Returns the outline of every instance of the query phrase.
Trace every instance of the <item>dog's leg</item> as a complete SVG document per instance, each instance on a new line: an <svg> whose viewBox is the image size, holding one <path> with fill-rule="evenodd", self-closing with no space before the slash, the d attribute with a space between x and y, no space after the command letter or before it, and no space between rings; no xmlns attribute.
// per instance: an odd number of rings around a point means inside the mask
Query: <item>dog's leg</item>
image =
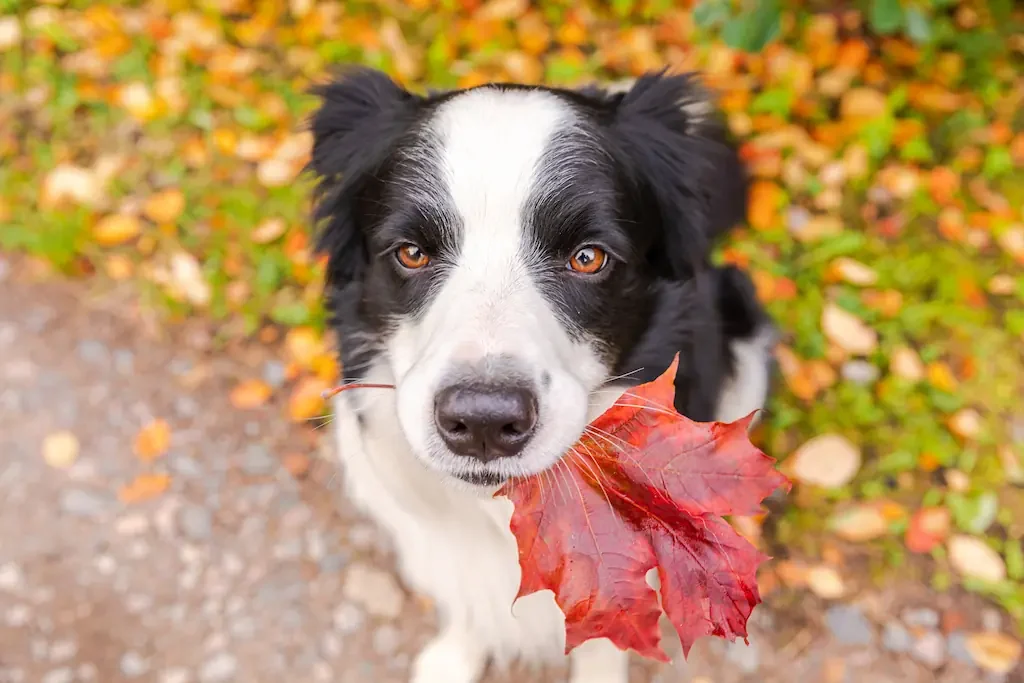
<svg viewBox="0 0 1024 683"><path fill-rule="evenodd" d="M451 625L444 628L417 656L412 667L411 683L476 683L483 673L487 660L487 655L466 629Z"/></svg>
<svg viewBox="0 0 1024 683"><path fill-rule="evenodd" d="M628 683L629 658L627 653L619 649L606 639L596 639L588 641L574 649L570 655L571 661L571 670L570 683Z"/></svg>

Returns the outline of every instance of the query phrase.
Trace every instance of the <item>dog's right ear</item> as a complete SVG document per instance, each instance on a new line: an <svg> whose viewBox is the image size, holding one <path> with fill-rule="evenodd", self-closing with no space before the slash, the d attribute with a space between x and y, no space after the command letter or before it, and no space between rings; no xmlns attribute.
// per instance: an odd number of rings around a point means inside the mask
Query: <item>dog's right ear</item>
<svg viewBox="0 0 1024 683"><path fill-rule="evenodd" d="M327 284L340 287L358 277L367 261L362 223L366 207L375 205L373 194L377 189L379 171L386 162L399 139L409 128L415 119L422 98L403 89L384 73L368 68L353 68L343 72L330 82L314 88L313 93L323 100L312 118L313 148L310 167L319 180L314 196L315 206L313 218L319 230L316 249L328 255Z"/></svg>

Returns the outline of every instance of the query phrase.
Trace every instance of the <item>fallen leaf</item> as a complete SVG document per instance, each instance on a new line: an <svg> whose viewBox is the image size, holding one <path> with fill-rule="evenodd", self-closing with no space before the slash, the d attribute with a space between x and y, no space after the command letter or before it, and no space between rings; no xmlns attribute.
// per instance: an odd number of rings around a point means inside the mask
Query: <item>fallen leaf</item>
<svg viewBox="0 0 1024 683"><path fill-rule="evenodd" d="M260 223L252 232L250 235L251 240L258 244L267 244L276 240L282 236L287 229L287 224L283 218L269 218Z"/></svg>
<svg viewBox="0 0 1024 683"><path fill-rule="evenodd" d="M20 22L18 16L7 16L5 17L0 17L0 52L5 52L15 47L21 42L22 34Z"/></svg>
<svg viewBox="0 0 1024 683"><path fill-rule="evenodd" d="M821 318L822 331L828 339L848 353L855 355L869 355L877 348L878 342L877 333L857 317L834 304L830 303L825 306Z"/></svg>
<svg viewBox="0 0 1024 683"><path fill-rule="evenodd" d="M1016 290L1016 281L1012 276L1005 274L1000 274L992 277L987 284L987 288L990 293L999 296L1008 296L1013 294Z"/></svg>
<svg viewBox="0 0 1024 683"><path fill-rule="evenodd" d="M288 331L285 338L285 349L288 360L296 363L303 368L312 369L314 362L325 353L325 347L322 337L314 328L306 326L294 328Z"/></svg>
<svg viewBox="0 0 1024 683"><path fill-rule="evenodd" d="M1001 444L998 449L998 453L1003 469L1005 475L1008 481L1015 484L1024 484L1024 457L1022 457L1015 451L1014 446L1007 444Z"/></svg>
<svg viewBox="0 0 1024 683"><path fill-rule="evenodd" d="M138 236L141 231L141 223L135 216L122 214L113 214L101 218L93 227L92 233L95 241L102 246L113 246L122 244Z"/></svg>
<svg viewBox="0 0 1024 683"><path fill-rule="evenodd" d="M813 243L828 237L835 237L843 232L843 223L839 218L827 215L816 215L810 217L798 227L790 226L790 233L798 240L805 243Z"/></svg>
<svg viewBox="0 0 1024 683"><path fill-rule="evenodd" d="M951 521L951 515L948 509L941 507L928 507L917 510L911 517L905 536L905 543L909 551L916 553L928 553L943 542L949 534Z"/></svg>
<svg viewBox="0 0 1024 683"><path fill-rule="evenodd" d="M839 537L851 542L864 542L878 538L888 533L888 522L880 509L873 505L859 505L847 509L833 516L829 522L829 528Z"/></svg>
<svg viewBox="0 0 1024 683"><path fill-rule="evenodd" d="M290 419L297 422L311 419L319 416L325 407L324 392L329 391L330 385L319 377L308 376L299 380L292 392L288 402L288 414Z"/></svg>
<svg viewBox="0 0 1024 683"><path fill-rule="evenodd" d="M879 117L885 114L887 110L887 102L884 94L871 88L855 88L846 92L841 99L840 110L843 119L870 119Z"/></svg>
<svg viewBox="0 0 1024 683"><path fill-rule="evenodd" d="M185 196L180 190L171 188L155 193L146 200L143 209L144 214L155 223L172 223L178 219L185 207Z"/></svg>
<svg viewBox="0 0 1024 683"><path fill-rule="evenodd" d="M748 221L755 230L767 230L775 226L778 221L778 211L782 197L782 191L776 184L768 181L760 180L754 183L749 192L748 207Z"/></svg>
<svg viewBox="0 0 1024 683"><path fill-rule="evenodd" d="M299 453L287 453L283 459L283 464L285 468L293 477L300 478L305 477L308 473L312 464L311 458L305 454Z"/></svg>
<svg viewBox="0 0 1024 683"><path fill-rule="evenodd" d="M845 584L837 571L833 568L826 565L817 565L808 571L806 579L808 588L820 598L831 600L841 598L846 592Z"/></svg>
<svg viewBox="0 0 1024 683"><path fill-rule="evenodd" d="M202 270L197 259L187 252L178 250L172 254L170 260L170 282L173 292L194 305L204 307L208 305L212 296L210 288L203 275Z"/></svg>
<svg viewBox="0 0 1024 683"><path fill-rule="evenodd" d="M1004 580L1006 576L1006 566L1000 555L981 539L963 534L951 537L947 545L950 563L962 576L995 583Z"/></svg>
<svg viewBox="0 0 1024 683"><path fill-rule="evenodd" d="M151 461L163 455L169 449L171 438L171 430L169 425L165 420L157 419L147 424L136 436L134 444L134 450L137 457L144 461Z"/></svg>
<svg viewBox="0 0 1024 683"><path fill-rule="evenodd" d="M42 450L44 459L48 465L57 469L66 469L72 466L77 459L80 449L79 441L75 435L68 431L58 431L48 435L43 439Z"/></svg>
<svg viewBox="0 0 1024 683"><path fill-rule="evenodd" d="M838 280L857 286L870 286L875 284L878 279L877 273L870 267L860 262L848 257L841 257L833 261L830 266L830 270Z"/></svg>
<svg viewBox="0 0 1024 683"><path fill-rule="evenodd" d="M693 422L660 406L673 405L675 362L667 372L652 383L630 390L629 405L617 404L600 416L558 468L505 486L496 495L509 497L515 505L510 527L517 541L522 577L518 597L550 588L566 617L566 652L594 637L607 637L621 649L632 649L645 656L667 661L660 645L659 619L663 609L679 635L685 654L700 636L746 637L746 620L760 600L755 572L765 557L718 516L758 514L762 499L785 483L770 459L750 444L747 431L753 415L730 424ZM658 568L662 601L644 580L649 570Z"/></svg>
<svg viewBox="0 0 1024 683"><path fill-rule="evenodd" d="M958 411L951 416L948 422L948 426L951 432L966 440L972 440L978 437L981 433L983 425L981 415L975 410L967 408Z"/></svg>
<svg viewBox="0 0 1024 683"><path fill-rule="evenodd" d="M895 348L891 355L889 364L891 372L899 377L911 382L917 382L924 378L925 368L918 355L913 349L905 346Z"/></svg>
<svg viewBox="0 0 1024 683"><path fill-rule="evenodd" d="M1006 675L1014 670L1021 658L1022 650L1021 642L1005 634L997 632L981 632L968 635L966 641L967 649L972 659L980 668L997 675Z"/></svg>
<svg viewBox="0 0 1024 683"><path fill-rule="evenodd" d="M249 379L241 382L233 388L230 394L230 402L236 408L244 410L256 408L265 404L269 399L272 394L272 388L266 383L257 379Z"/></svg>
<svg viewBox="0 0 1024 683"><path fill-rule="evenodd" d="M302 166L293 162L277 158L270 158L260 163L257 168L257 178L262 185L269 188L282 187L292 182L301 170Z"/></svg>
<svg viewBox="0 0 1024 683"><path fill-rule="evenodd" d="M785 469L794 478L803 483L829 488L838 488L846 485L855 477L861 466L861 454L859 449L845 437L838 434L822 434L812 438L799 447L785 463Z"/></svg>
<svg viewBox="0 0 1024 683"><path fill-rule="evenodd" d="M928 381L936 388L943 391L951 393L955 391L958 385L958 382L947 363L936 361L928 365L926 371Z"/></svg>
<svg viewBox="0 0 1024 683"><path fill-rule="evenodd" d="M100 178L92 170L68 164L60 164L47 174L43 181L40 198L41 208L53 208L63 203L68 202L88 206L94 206L99 203L102 198L104 186Z"/></svg>
<svg viewBox="0 0 1024 683"><path fill-rule="evenodd" d="M157 497L166 491L170 484L170 476L166 474L141 474L131 482L123 486L118 493L121 501L127 504L142 502Z"/></svg>

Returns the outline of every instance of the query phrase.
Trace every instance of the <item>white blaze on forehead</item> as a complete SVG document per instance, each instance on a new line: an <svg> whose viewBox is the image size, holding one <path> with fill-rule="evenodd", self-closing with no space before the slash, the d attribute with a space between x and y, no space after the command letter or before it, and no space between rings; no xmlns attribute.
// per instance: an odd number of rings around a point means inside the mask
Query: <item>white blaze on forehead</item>
<svg viewBox="0 0 1024 683"><path fill-rule="evenodd" d="M497 252L519 244L523 222L522 210L537 181L542 159L556 133L573 126L574 114L568 105L552 94L541 91L504 90L483 87L454 97L440 108L431 126L440 143L441 180L451 206L460 215L465 233L463 247L485 240L493 242Z"/></svg>
<svg viewBox="0 0 1024 683"><path fill-rule="evenodd" d="M516 339L512 328L525 328L554 323L541 309L548 309L532 281L528 268L531 249L524 239L526 203L545 175L541 163L558 133L572 128L575 122L574 111L557 97L547 92L482 88L458 95L441 106L430 125L432 136L439 141L440 182L446 205L458 215L460 230L458 258L434 304L444 318L472 319L472 325L484 326L475 344L477 353L506 351L495 347Z"/></svg>

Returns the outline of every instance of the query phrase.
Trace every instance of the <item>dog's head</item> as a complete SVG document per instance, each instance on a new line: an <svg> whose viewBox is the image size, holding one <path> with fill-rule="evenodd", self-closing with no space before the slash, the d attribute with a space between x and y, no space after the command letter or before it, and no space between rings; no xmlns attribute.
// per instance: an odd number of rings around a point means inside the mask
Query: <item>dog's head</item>
<svg viewBox="0 0 1024 683"><path fill-rule="evenodd" d="M426 96L411 94L377 71L352 70L318 91L324 102L313 118L313 168L320 179L316 217L323 226L319 246L328 256L328 291L339 332L346 380L384 374L395 383L400 428L417 456L437 471L471 482L493 484L509 476L533 474L549 467L574 443L594 414L597 392L612 383L648 381L665 369L682 346L700 336L701 287L711 240L741 218L745 210L746 185L742 166L703 90L688 76L646 75L622 92L495 85ZM699 377L707 368L693 367L685 371Z"/></svg>

